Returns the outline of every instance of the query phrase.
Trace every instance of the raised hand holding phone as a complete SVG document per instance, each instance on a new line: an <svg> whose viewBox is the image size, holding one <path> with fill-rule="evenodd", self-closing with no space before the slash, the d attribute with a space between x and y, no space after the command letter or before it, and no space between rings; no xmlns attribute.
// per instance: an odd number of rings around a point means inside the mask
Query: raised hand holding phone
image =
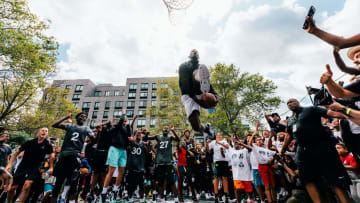
<svg viewBox="0 0 360 203"><path fill-rule="evenodd" d="M303 25L303 29L308 31L309 32L310 32L309 27L310 23L311 24L310 29L314 26L313 17L316 11L315 7L313 6L311 6L309 10L305 21Z"/></svg>

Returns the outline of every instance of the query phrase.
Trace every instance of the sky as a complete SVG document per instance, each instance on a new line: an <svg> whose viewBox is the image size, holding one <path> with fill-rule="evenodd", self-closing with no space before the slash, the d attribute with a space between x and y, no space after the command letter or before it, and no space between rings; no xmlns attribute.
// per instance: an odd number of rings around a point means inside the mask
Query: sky
<svg viewBox="0 0 360 203"><path fill-rule="evenodd" d="M314 17L319 27L338 35L346 37L356 34L355 27L360 27L358 16L359 0L204 0L195 0L185 11L180 13L177 19L178 24L174 25L169 22L168 10L162 0L75 0L29 0L30 10L43 19L50 23L49 34L55 36L60 44L59 56L57 63L57 72L53 79L90 79L97 83L112 83L116 85L125 85L126 78L135 77L177 76L178 65L185 61L191 49L195 48L199 51L201 63L211 66L219 62L227 64L233 64L243 72L259 73L272 80L278 87L276 94L284 101L276 112L283 113L287 110L285 102L290 98L303 99L306 95L305 84L320 88L319 79L325 68L325 64L330 64L334 73L334 78L341 77L341 73L336 67L332 54L332 47L301 29L308 9L313 4L317 10ZM346 49L340 52L346 63L350 65L351 61L346 57ZM305 97L303 105L309 105L309 99ZM348 76L341 79L348 82Z"/></svg>

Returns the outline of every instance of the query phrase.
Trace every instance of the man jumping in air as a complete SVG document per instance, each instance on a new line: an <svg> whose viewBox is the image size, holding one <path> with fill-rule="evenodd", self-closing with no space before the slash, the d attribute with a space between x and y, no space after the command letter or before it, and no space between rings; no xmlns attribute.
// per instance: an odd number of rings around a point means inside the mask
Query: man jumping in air
<svg viewBox="0 0 360 203"><path fill-rule="evenodd" d="M190 53L189 58L190 60L181 64L179 68L179 84L181 91L182 95L181 100L185 107L185 111L193 129L196 131L204 131L204 127L201 123L200 118L200 106L207 109L216 107L218 100L216 93L210 83L210 75L209 71L205 65L199 63L199 55L197 50L193 49Z"/></svg>

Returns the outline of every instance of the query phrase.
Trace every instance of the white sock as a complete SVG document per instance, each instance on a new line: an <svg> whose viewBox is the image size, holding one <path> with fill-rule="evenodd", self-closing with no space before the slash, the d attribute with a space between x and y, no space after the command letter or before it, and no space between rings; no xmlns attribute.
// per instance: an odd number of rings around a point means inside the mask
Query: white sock
<svg viewBox="0 0 360 203"><path fill-rule="evenodd" d="M101 194L106 194L108 189L109 188L104 187Z"/></svg>
<svg viewBox="0 0 360 203"><path fill-rule="evenodd" d="M118 190L119 192L119 186L117 186L115 185L113 189L113 191L117 192Z"/></svg>
<svg viewBox="0 0 360 203"><path fill-rule="evenodd" d="M153 194L156 195L157 193L156 189L155 191L154 189Z"/></svg>
<svg viewBox="0 0 360 203"><path fill-rule="evenodd" d="M177 196L176 198L174 198L175 203L176 202L179 202L179 200Z"/></svg>
<svg viewBox="0 0 360 203"><path fill-rule="evenodd" d="M69 200L69 203L75 203L75 200Z"/></svg>
<svg viewBox="0 0 360 203"><path fill-rule="evenodd" d="M70 185L65 185L62 193L61 196L62 199L66 199L67 192L69 191L70 187Z"/></svg>

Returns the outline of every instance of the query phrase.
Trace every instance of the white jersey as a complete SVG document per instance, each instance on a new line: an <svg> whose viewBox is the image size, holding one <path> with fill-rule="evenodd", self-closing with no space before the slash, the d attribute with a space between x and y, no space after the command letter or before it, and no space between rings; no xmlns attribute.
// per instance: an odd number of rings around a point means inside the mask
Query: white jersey
<svg viewBox="0 0 360 203"><path fill-rule="evenodd" d="M256 158L259 164L268 164L268 163L276 153L277 152L261 147L259 147L255 144L253 144L253 150Z"/></svg>
<svg viewBox="0 0 360 203"><path fill-rule="evenodd" d="M237 150L233 148L229 148L229 155L231 158L231 164L232 168L233 180L248 181L252 181L253 179L250 165L249 160L249 154L247 149L245 149Z"/></svg>
<svg viewBox="0 0 360 203"><path fill-rule="evenodd" d="M214 140L209 143L209 149L213 149L214 152L213 157L214 162L219 161L228 161L228 158L226 157L227 149L225 148L221 145L216 143L216 140ZM225 140L227 139L222 139L224 140L218 141L223 144L228 145L227 141ZM223 148L225 156L224 158L221 153L221 148Z"/></svg>

